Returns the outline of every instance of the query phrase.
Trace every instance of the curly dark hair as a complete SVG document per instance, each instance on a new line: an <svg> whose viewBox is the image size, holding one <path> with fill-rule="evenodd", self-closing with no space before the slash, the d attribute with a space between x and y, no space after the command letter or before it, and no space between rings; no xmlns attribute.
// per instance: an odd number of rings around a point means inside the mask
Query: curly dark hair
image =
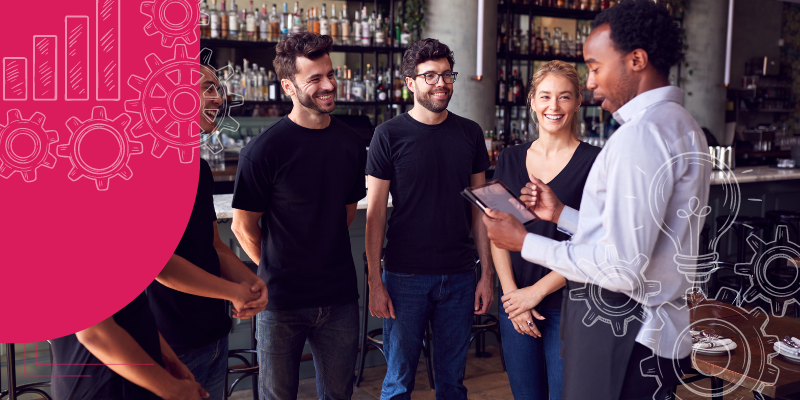
<svg viewBox="0 0 800 400"><path fill-rule="evenodd" d="M276 56L272 63L279 79L291 79L294 83L294 76L297 72L296 63L296 57L303 57L311 60L315 60L331 52L333 47L333 39L327 35L319 35L309 32L295 33L283 39L276 47Z"/></svg>
<svg viewBox="0 0 800 400"><path fill-rule="evenodd" d="M413 77L417 75L416 66L430 60L446 58L450 65L451 71L454 66L454 58L453 53L448 46L436 39L426 38L413 43L410 45L403 55L401 67L401 72L404 77Z"/></svg>
<svg viewBox="0 0 800 400"><path fill-rule="evenodd" d="M660 3L656 4L651 0L622 0L615 6L601 12L591 24L593 29L605 24L610 24L610 36L617 50L623 54L627 54L636 49L643 49L648 55L649 61L663 77L668 77L670 68L678 63L683 57L683 41L680 29L666 7Z"/></svg>

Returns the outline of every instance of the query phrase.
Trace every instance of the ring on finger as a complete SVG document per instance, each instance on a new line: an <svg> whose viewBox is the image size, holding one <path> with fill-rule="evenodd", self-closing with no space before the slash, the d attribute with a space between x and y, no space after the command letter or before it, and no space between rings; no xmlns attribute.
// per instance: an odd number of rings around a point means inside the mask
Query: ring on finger
<svg viewBox="0 0 800 400"><path fill-rule="evenodd" d="M527 325L531 328L533 328L534 325L533 325L532 321L527 321Z"/></svg>

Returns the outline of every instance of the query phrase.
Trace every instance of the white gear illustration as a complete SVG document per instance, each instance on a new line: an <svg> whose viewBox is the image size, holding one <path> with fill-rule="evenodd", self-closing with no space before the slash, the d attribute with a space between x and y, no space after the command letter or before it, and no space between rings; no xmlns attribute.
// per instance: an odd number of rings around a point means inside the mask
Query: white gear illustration
<svg viewBox="0 0 800 400"><path fill-rule="evenodd" d="M116 119L112 120L107 117L105 107L93 107L91 119L82 121L75 117L70 118L66 124L71 133L69 144L58 145L58 156L71 159L72 168L68 176L73 182L83 177L94 180L99 191L106 191L109 187L109 180L117 175L128 181L132 177L132 171L128 165L131 155L143 154L142 143L130 140L126 131L131 121L130 115L124 113L119 115ZM114 162L109 165L99 167L88 165L84 159L81 147L82 142L88 135L99 132L111 134L115 138L118 145L118 152Z"/></svg>
<svg viewBox="0 0 800 400"><path fill-rule="evenodd" d="M0 125L0 176L7 179L15 172L20 172L25 182L34 182L37 177L37 169L41 167L52 169L57 160L51 151L53 144L58 141L57 131L45 130L44 125L46 117L42 114L37 112L28 120L24 120L19 110L13 109L7 112L7 126ZM15 149L14 142L19 139L33 141L33 151L24 150L26 154L20 154L20 148Z"/></svg>
<svg viewBox="0 0 800 400"><path fill-rule="evenodd" d="M647 266L649 261L645 255L639 254L631 261L620 260L615 246L607 246L606 251L606 261L600 265L596 265L602 269L592 280L592 285L586 284L582 287L571 289L569 295L571 301L585 301L589 309L584 317L583 322L587 327L592 325L599 320L610 325L614 335L620 337L625 335L629 321L636 319L643 322L650 313L643 307L638 306L644 304L649 297L660 293L661 289L660 281L645 280L643 273ZM604 281L610 279L623 279L630 285L635 298L631 298L627 303L621 306L612 306L603 299L601 289ZM580 260L578 264L588 264L587 267L594 269L595 265L586 260Z"/></svg>
<svg viewBox="0 0 800 400"><path fill-rule="evenodd" d="M217 130L211 134L207 135L202 141L203 146L210 150L212 153L216 154L224 150L219 135L226 132L231 133L236 132L239 128L239 124L231 115L232 108L241 106L243 103L241 95L233 93L226 93L221 89L226 87L229 80L233 78L234 71L229 65L219 69L214 69L211 63L213 52L211 49L203 48L200 55L202 67L213 73L217 77L218 83L218 93L222 95L222 106L217 110L215 119L217 124ZM204 94L204 97L209 97L214 95ZM209 118L204 112L203 118ZM221 77L222 81L218 81Z"/></svg>
<svg viewBox="0 0 800 400"><path fill-rule="evenodd" d="M144 26L144 31L148 37L157 34L162 34L162 46L167 47L171 47L175 46L176 40L181 39L187 44L194 44L197 40L197 34L196 30L201 21L200 1L194 0L155 0L142 2L140 9L141 13L150 17L150 21ZM171 21L167 16L167 9L178 7L183 9L182 18L181 22Z"/></svg>
<svg viewBox="0 0 800 400"><path fill-rule="evenodd" d="M789 239L787 226L781 225L776 228L773 242L766 242L754 234L748 235L747 240L748 244L755 253L748 263L740 263L735 265L736 274L747 276L749 280L749 286L742 297L745 302L752 302L760 298L772 304L771 312L773 316L783 316L790 303L799 303L795 296L800 288L797 284L797 279L786 286L779 286L770 280L767 274L768 267L774 262L784 258L795 270L800 266L795 260L800 259L800 245L793 243ZM789 298L783 302L772 301L771 298ZM780 243L786 238L786 243Z"/></svg>
<svg viewBox="0 0 800 400"><path fill-rule="evenodd" d="M202 78L197 58L189 56L185 45L177 45L175 49L175 59L164 62L154 53L145 58L151 74L145 79L134 75L129 80L129 85L140 92L140 99L126 101L126 111L141 115L141 120L132 130L132 134L137 138L147 134L153 135L155 139L152 152L155 157L161 158L169 147L177 148L181 163L192 163L194 148L200 144L201 130L197 119L203 106L203 102L197 90ZM239 125L229 117L230 108L242 104L235 96L233 100L223 99L223 105L217 112L216 116L223 115L222 121L218 121L218 130L222 129L235 131ZM194 100L194 106L188 110L175 106L177 99L187 97ZM204 49L203 54L210 54L210 50ZM226 79L233 75L228 73Z"/></svg>
<svg viewBox="0 0 800 400"><path fill-rule="evenodd" d="M745 319L757 322L764 318L763 324L754 323L752 327L742 328L733 324L725 318L708 318L694 321L680 332L675 343L661 343L655 340L643 344L655 352L652 356L640 361L641 376L655 378L658 383L658 389L654 395L660 390L666 377L678 379L680 385L692 393L691 397L699 396L707 397L707 387L698 385L693 381L687 383L682 380L684 373L674 361L671 365L672 369L662 370L656 356L658 348L668 350L668 358L677 361L682 346L691 346L691 329L700 326L707 326L728 332L733 332L731 340L738 345L734 351L747 353L740 360L744 372L736 383L724 381L722 396L727 396L742 385L743 381L755 371L759 376L755 378L763 384L753 389L759 392L763 391L764 387L776 384L780 371L772 362L777 353L772 351L774 343L778 341L778 336L766 334L765 329L769 321L769 315L760 308L749 310L728 303L736 300L737 294L733 289L722 287L714 299L720 303L701 302L693 307L694 311L707 307L724 307ZM661 331L666 323L664 315L666 306L678 310L688 309L686 303L676 305L670 302L665 302L656 311L660 322L657 328L647 329L651 331ZM750 343L747 338L748 334L757 338L755 343ZM737 360L728 355L728 365ZM706 375L693 363L692 367L702 374ZM753 344L757 346L755 350L750 350ZM664 336L657 336L660 341Z"/></svg>

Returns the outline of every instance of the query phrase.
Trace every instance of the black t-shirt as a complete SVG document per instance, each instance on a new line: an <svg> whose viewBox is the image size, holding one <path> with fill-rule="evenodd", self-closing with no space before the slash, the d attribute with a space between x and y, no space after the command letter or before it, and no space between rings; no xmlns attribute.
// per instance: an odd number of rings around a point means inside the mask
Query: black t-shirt
<svg viewBox="0 0 800 400"><path fill-rule="evenodd" d="M198 296L177 291L167 287L154 280L147 289L147 293L151 308L159 329L167 342L178 355L183 355L211 344L227 335L230 331L232 323L227 311L225 300ZM207 162L201 159L198 185L193 209L184 233L174 253L214 276L221 276L220 261L213 245L214 239L213 223L217 220L213 202L213 175Z"/></svg>
<svg viewBox="0 0 800 400"><path fill-rule="evenodd" d="M52 375L52 389L53 398L59 400L141 400L160 399L151 392L131 383L114 372L88 351L78 340L75 333L61 338L50 340L53 358ZM146 294L142 293L126 306L113 315L114 321L131 335L134 339L156 363L163 366L157 327L149 307ZM74 376L89 376L87 377L65 377L65 375Z"/></svg>
<svg viewBox="0 0 800 400"><path fill-rule="evenodd" d="M581 142L568 163L560 173L547 184L553 191L562 203L577 210L580 204L585 183L591 168L601 149L597 147ZM522 195L520 189L530 182L527 171L526 162L527 151L533 143L511 146L502 151L497 162L494 178L501 181L518 196ZM546 267L528 262L522 258L521 253L511 251L510 255L516 283L519 288L530 286L537 282L552 271ZM539 235L560 241L568 240L570 236L557 230L557 224L546 221L539 221L527 226L527 231ZM560 309L563 295L562 290L557 290L544 298L538 307L549 309Z"/></svg>
<svg viewBox="0 0 800 400"><path fill-rule="evenodd" d="M355 131L334 117L326 129L310 129L299 126L287 117L283 117L250 142L242 151L240 155L232 205L236 209L264 213L261 219L261 257L258 273L267 283L269 298L267 310L287 310L338 305L358 301L357 278L351 250L345 205L356 203L366 196L365 175L366 151L363 141Z"/></svg>
<svg viewBox="0 0 800 400"><path fill-rule="evenodd" d="M471 227L471 204L460 195L461 191L470 185L471 175L484 172L490 164L481 128L477 123L449 112L445 121L437 125L426 125L415 120L406 113L378 126L371 142L366 173L371 176L390 181L393 209L388 225L384 268L391 272L418 274L445 275L467 272L474 267L474 254L470 237Z"/></svg>

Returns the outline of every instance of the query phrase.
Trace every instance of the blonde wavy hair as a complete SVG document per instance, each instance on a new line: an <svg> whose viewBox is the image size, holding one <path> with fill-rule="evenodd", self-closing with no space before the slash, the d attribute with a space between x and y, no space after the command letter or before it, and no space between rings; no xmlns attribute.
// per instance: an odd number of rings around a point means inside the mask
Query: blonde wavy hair
<svg viewBox="0 0 800 400"><path fill-rule="evenodd" d="M576 98L578 102L578 110L580 110L580 105L583 101L582 94L582 87L579 80L579 74L575 67L563 61L557 60L553 60L542 65L534 74L529 82L528 107L533 117L535 114L535 110L533 110L533 98L538 87L547 76L551 75L555 75L563 77L569 80L574 87ZM571 130L574 137L578 138L580 134L579 131L580 122L576 111L571 123ZM538 121L536 127L536 132L538 136Z"/></svg>

